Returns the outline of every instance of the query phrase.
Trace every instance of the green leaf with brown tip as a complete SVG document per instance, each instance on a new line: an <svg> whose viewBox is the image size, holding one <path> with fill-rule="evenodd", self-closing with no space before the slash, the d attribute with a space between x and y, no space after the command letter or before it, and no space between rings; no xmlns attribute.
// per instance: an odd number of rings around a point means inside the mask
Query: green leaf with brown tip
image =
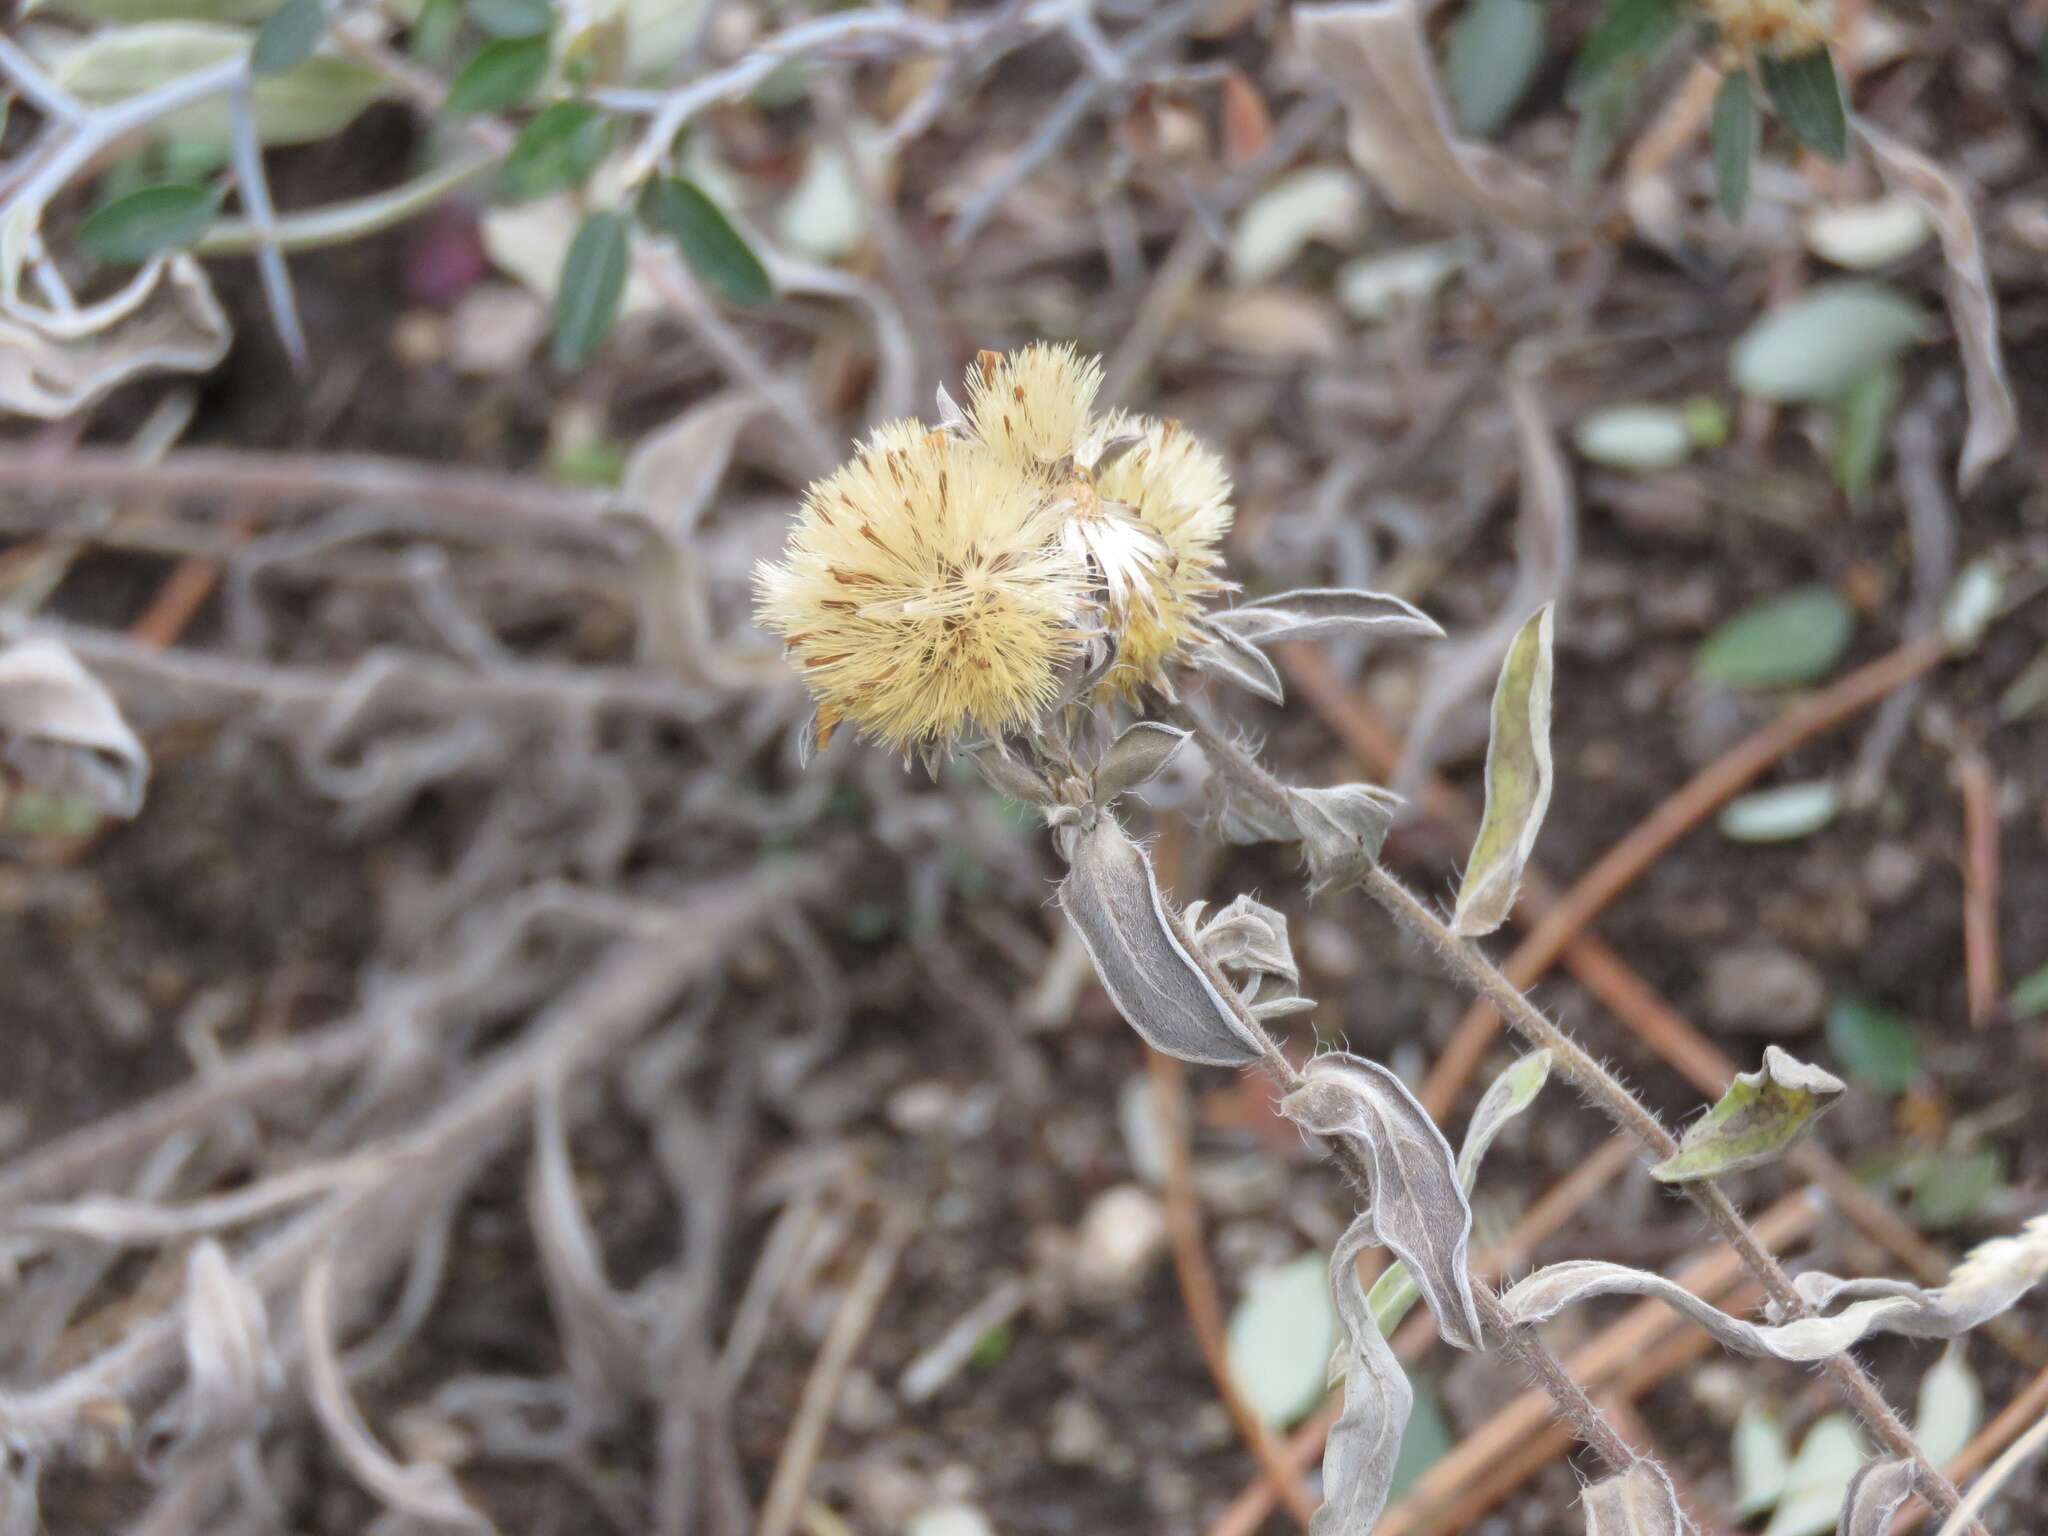
<svg viewBox="0 0 2048 1536"><path fill-rule="evenodd" d="M1811 1128L1845 1091L1845 1084L1830 1073L1799 1061L1774 1045L1766 1048L1764 1066L1756 1072L1739 1075L1709 1112L1685 1130L1678 1153L1651 1168L1652 1176L1664 1183L1684 1184L1762 1165L1776 1159Z"/></svg>
<svg viewBox="0 0 2048 1536"><path fill-rule="evenodd" d="M1512 908L1521 877L1546 813L1552 787L1551 724L1553 605L1546 604L1524 624L1510 645L1495 689L1487 760L1485 809L1456 902L1453 927L1462 936L1484 935L1502 926Z"/></svg>

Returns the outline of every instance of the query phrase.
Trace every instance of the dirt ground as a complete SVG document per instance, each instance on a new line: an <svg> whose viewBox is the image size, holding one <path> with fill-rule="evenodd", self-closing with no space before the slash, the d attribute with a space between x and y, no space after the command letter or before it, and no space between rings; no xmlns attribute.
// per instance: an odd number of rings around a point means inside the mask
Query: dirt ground
<svg viewBox="0 0 2048 1536"><path fill-rule="evenodd" d="M0 877L7 1156L24 1156L256 1049L394 1009L404 986L434 979L426 1065L387 1094L346 1078L285 1088L203 1125L180 1153L112 1159L71 1191L189 1199L340 1150L357 1127L400 1129L456 1095L606 951L600 923L539 924L458 985L450 968L519 894L551 882L653 902L815 857L830 866L830 894L784 904L565 1092L574 1185L613 1291L688 1320L661 1336L674 1390L584 1423L560 1386L576 1369L534 1231L524 1129L487 1144L441 1231L446 1264L400 1347L351 1382L366 1423L400 1458L442 1463L503 1532L741 1531L769 1503L822 1355L847 1347L795 1527L813 1533L1206 1533L1256 1474L1206 1371L1167 1246L1144 1050L1091 981L1067 986L1045 837L962 772L933 782L847 740L801 771L788 744L802 701L790 680L763 666L699 711L557 710L493 721L486 745L389 800L336 788L387 746L432 743L464 706L426 696L395 704L314 751L306 712L119 674L156 766L142 815L81 837L9 830ZM1734 416L1730 440L1660 474L1628 475L1573 457L1577 554L1560 594L1555 792L1536 861L1563 884L1789 699L1700 683L1699 642L1753 599L1824 582L1856 612L1841 675L1907 637L1916 557L1895 455L1852 506L1796 413L1745 412L1726 379L1728 341L1804 278L1797 253L1480 237L1479 257L1423 314L1368 327L1332 305L1333 253L1311 246L1271 288L1328 334L1298 342L1205 266L1131 384L1129 403L1183 420L1226 450L1240 489L1230 567L1249 591L1357 580L1401 590L1463 639L1511 603L1530 543L1502 378L1518 341L1553 343L1540 402L1559 434L1598 404L1706 395ZM1918 685L1879 762L1868 711L1796 748L1763 782L1868 779L1871 794L1807 837L1757 845L1697 826L1634 881L1594 927L1645 983L1746 1069L1769 1042L1837 1067L1823 1016L1845 997L1880 1004L1913 1026L1921 1063L1904 1095L1855 1085L1815 1138L1954 1255L2041 1210L2048 1187L2048 1032L2040 1018L1968 1019L1960 758L1981 751L1995 782L1998 947L2008 982L2048 964L2048 709L2002 715L2000 698L2048 649L2048 605L2032 600ZM475 237L459 205L388 236L294 262L316 369L296 382L276 354L248 268L215 264L239 337L226 366L202 380L186 447L388 457L541 475L580 421L623 445L724 388L715 359L671 322L636 324L574 378L532 361L478 380L433 355L452 310L421 272ZM1122 357L1190 217L1175 174L1130 172L1115 132L1082 134L962 250L942 244L949 194L1026 138L1073 62L1050 42L1012 56L906 155L893 201L930 280L921 348L950 375L976 350L1053 334ZM1888 6L1915 44L1858 102L1975 182L2023 422L2048 401L2048 120L2035 6ZM1218 848L1185 822L1199 792L1174 778L1154 798L1183 899L1250 892L1288 913L1315 1013L1289 1047L1340 1040L1419 1081L1452 1035L1467 999L1356 894L1311 904L1287 852ZM1353 1199L1250 1081L1200 1067L1185 1074L1205 1246L1229 1308L1261 1269L1331 1245ZM377 645L446 652L389 553L436 541L406 532L266 568L251 590L268 629L253 643L226 580L176 644L286 668L345 667ZM520 662L628 665L635 581L567 543L444 540L446 578ZM1744 1402L1768 1404L1798 1433L1837 1404L1816 1376L1709 1356L1675 1369L1636 1398L1629 1427L1664 1454L1708 1528L1733 1530L1729 1435ZM17 1333L4 1352L8 1381L42 1379L120 1338L179 1284L185 1239L92 1269L67 1250L46 1260L80 1290L54 1342ZM778 542L794 492L770 445L748 441L703 524L714 631L747 650L745 565ZM1634 1167L1522 1257L1674 1266L1707 1244L1696 1215ZM1557 1084L1498 1143L1478 1188L1479 1235L1500 1234L1608 1140L1606 1124ZM280 1531L369 1531L382 1508L291 1394L257 1439ZM875 363L854 323L801 299L746 322L754 344L851 434ZM2029 439L1953 510L1954 568L1996 554L2023 592L2048 570L2041 445ZM333 200L380 186L417 145L407 113L379 107L336 141L278 156L280 199ZM1563 970L1534 994L1673 1125L1697 1112L1701 1093ZM44 1469L41 1527L54 1535L131 1529L163 1491L114 1447ZM1375 776L1300 688L1283 708L1226 700L1285 778L1314 785ZM135 620L171 567L164 557L90 548L48 602L47 616L112 632ZM1454 1443L1521 1387L1503 1364L1434 1347L1415 1369ZM1340 687L1403 731L1431 682L1429 647L1336 651ZM1483 1536L1576 1531L1579 1463L1558 1457L1464 1530ZM1992 1414L2038 1375L2048 1317L2035 1300L1965 1355ZM1933 423L1946 467L1964 430L1947 332L1909 358L1903 402ZM1419 890L1448 901L1466 844L1439 816L1398 827L1387 856ZM1188 61L1238 64L1284 115L1312 94L1271 52L1266 22L1186 49ZM1831 1208L1786 1255L1796 1267L1895 1274L1899 1262ZM1441 773L1476 799L1485 744L1484 689L1451 707L1428 743ZM1562 57L1503 136L1534 163L1562 163ZM816 130L800 101L718 126L762 163ZM1991 1169L1984 1187L1930 1216L1900 1181L1929 1157ZM1939 1347L1891 1340L1863 1351L1895 1402L1909 1406ZM991 1297L1010 1297L927 1395L904 1375ZM2032 1471L1998 1508L2001 1533L2048 1528L2048 1474ZM351 1303L350 1342L408 1306L398 1265ZM152 380L101 408L92 439L118 443L167 388ZM1940 313L1942 261L1932 246L1883 275ZM1804 1182L1783 1166L1729 1181L1745 1209L1763 1210ZM1442 231L1377 208L1363 249L1402 250ZM1451 1139L1512 1046L1497 1042L1446 1123ZM1298 158L1342 164L1341 125L1324 120ZM880 1276L870 1321L835 1343L850 1297ZM1619 1312L1558 1323L1562 1353Z"/></svg>

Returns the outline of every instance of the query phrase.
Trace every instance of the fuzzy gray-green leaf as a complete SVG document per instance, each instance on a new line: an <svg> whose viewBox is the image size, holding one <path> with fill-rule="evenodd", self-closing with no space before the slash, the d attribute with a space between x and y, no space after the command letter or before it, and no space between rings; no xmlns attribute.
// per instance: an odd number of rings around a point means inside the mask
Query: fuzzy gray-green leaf
<svg viewBox="0 0 2048 1536"><path fill-rule="evenodd" d="M1680 1536L1688 1530L1670 1479L1653 1461L1637 1461L1626 1472L1587 1486L1583 1494L1586 1536Z"/></svg>
<svg viewBox="0 0 2048 1536"><path fill-rule="evenodd" d="M1899 1459L1869 1461L1855 1474L1849 1485L1838 1527L1839 1536L1885 1536L1892 1528L1893 1518L1913 1492L1915 1470L1911 1462Z"/></svg>
<svg viewBox="0 0 2048 1536"><path fill-rule="evenodd" d="M1378 857L1400 800L1389 791L1366 783L1287 791L1288 806L1312 881L1318 889L1339 888L1361 881Z"/></svg>
<svg viewBox="0 0 2048 1536"><path fill-rule="evenodd" d="M1190 732L1151 721L1141 721L1127 728L1107 750L1095 771L1093 797L1097 805L1106 806L1119 796L1148 782L1163 770L1188 739Z"/></svg>
<svg viewBox="0 0 2048 1536"><path fill-rule="evenodd" d="M1481 1335L1467 1259L1472 1217L1450 1151L1440 1131L1400 1079L1385 1067L1364 1058L1338 1053L1317 1057L1307 1067L1304 1084L1286 1096L1280 1107L1283 1115L1314 1134L1352 1143L1370 1168L1369 1214L1376 1236L1402 1260L1423 1291L1445 1340L1463 1349L1479 1348Z"/></svg>
<svg viewBox="0 0 2048 1536"><path fill-rule="evenodd" d="M1527 621L1511 643L1494 692L1486 774L1485 809L1456 902L1453 925L1458 934L1472 936L1493 932L1506 920L1547 809L1552 787L1551 722L1553 605L1547 603Z"/></svg>
<svg viewBox="0 0 2048 1536"><path fill-rule="evenodd" d="M1763 1165L1777 1158L1802 1136L1837 1102L1847 1086L1833 1075L1798 1060L1774 1045L1769 1045L1761 1069L1738 1076L1709 1112L1686 1129L1678 1152L1651 1168L1652 1176L1664 1183L1683 1184Z"/></svg>
<svg viewBox="0 0 2048 1536"><path fill-rule="evenodd" d="M1122 1015L1152 1047L1186 1062L1243 1067L1260 1059L1260 1044L1217 990L1200 963L1183 948L1167 919L1150 861L1111 815L1103 814L1074 836L1069 871L1059 890L1060 903L1092 959L1104 988Z"/></svg>
<svg viewBox="0 0 2048 1536"><path fill-rule="evenodd" d="M1242 639L1263 645L1289 641L1315 641L1360 634L1383 636L1402 635L1441 638L1444 632L1437 623L1405 600L1391 595L1356 589L1298 589L1259 599L1210 614L1211 624Z"/></svg>
<svg viewBox="0 0 2048 1536"><path fill-rule="evenodd" d="M1376 1526L1389 1495L1414 1400L1411 1383L1371 1311L1357 1273L1357 1257L1377 1240L1373 1216L1363 1213L1350 1225L1330 1258L1330 1283L1346 1333L1343 1410L1326 1440L1323 1465L1325 1501L1312 1518L1308 1536L1358 1536Z"/></svg>

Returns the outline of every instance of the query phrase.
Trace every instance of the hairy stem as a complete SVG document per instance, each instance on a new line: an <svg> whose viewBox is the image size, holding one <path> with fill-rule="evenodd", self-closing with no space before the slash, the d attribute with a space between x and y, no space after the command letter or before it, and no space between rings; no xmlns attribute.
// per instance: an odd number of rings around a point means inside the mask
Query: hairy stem
<svg viewBox="0 0 2048 1536"><path fill-rule="evenodd" d="M1678 1150L1678 1142L1629 1089L1544 1014L1492 964L1477 946L1453 933L1447 922L1382 866L1375 864L1360 885L1402 929L1429 948L1452 976L1487 999L1510 1026L1532 1044L1553 1051L1556 1070L1660 1161ZM1886 1400L1876 1383L1852 1356L1844 1353L1829 1357L1823 1368L1841 1398L1893 1454L1914 1464L1916 1488L1940 1514L1950 1514L1961 1502L1957 1489L1929 1460ZM1683 1189L1781 1309L1794 1316L1813 1315L1777 1259L1757 1238L1734 1203L1711 1180L1684 1184ZM1238 787L1284 813L1287 789L1251 755L1192 709L1182 707L1177 716L1196 733L1212 763ZM1973 1536L1984 1536L1981 1526L1972 1526Z"/></svg>
<svg viewBox="0 0 2048 1536"><path fill-rule="evenodd" d="M1618 1475L1641 1459L1532 1328L1515 1322L1504 1309L1487 1278L1474 1270L1469 1276L1482 1323L1501 1340L1503 1351L1521 1367L1531 1382L1549 1395L1559 1418ZM1211 984L1261 1046L1262 1064L1286 1092L1293 1092L1307 1081L1237 994L1236 988L1220 973L1169 906L1166 920L1178 944L1208 973ZM1355 1150L1340 1139L1331 1137L1326 1143L1352 1185L1369 1196L1372 1188L1371 1172Z"/></svg>

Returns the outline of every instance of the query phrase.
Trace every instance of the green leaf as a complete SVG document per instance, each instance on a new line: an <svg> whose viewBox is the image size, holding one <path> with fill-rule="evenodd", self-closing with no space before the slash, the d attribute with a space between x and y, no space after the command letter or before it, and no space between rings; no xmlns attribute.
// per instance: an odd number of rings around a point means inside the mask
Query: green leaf
<svg viewBox="0 0 2048 1536"><path fill-rule="evenodd" d="M1731 376L1746 394L1777 402L1832 405L1858 380L1926 338L1928 320L1917 303L1884 284L1847 278L1814 287L1803 296L1762 316L1737 342L1731 354Z"/></svg>
<svg viewBox="0 0 2048 1536"><path fill-rule="evenodd" d="M112 263L140 263L161 252L193 246L217 215L221 196L213 188L183 183L167 183L142 188L117 198L89 215L78 231L77 244L84 253L100 261Z"/></svg>
<svg viewBox="0 0 2048 1536"><path fill-rule="evenodd" d="M1707 1114L1686 1128L1678 1152L1651 1168L1652 1177L1669 1184L1685 1184L1763 1165L1776 1159L1808 1131L1845 1091L1845 1084L1831 1074L1799 1061L1773 1044L1766 1047L1762 1069L1738 1076Z"/></svg>
<svg viewBox="0 0 2048 1536"><path fill-rule="evenodd" d="M1457 127L1463 136L1488 139L1500 130L1525 95L1542 62L1545 22L1545 8L1528 0L1472 0L1450 33L1444 65L1444 77Z"/></svg>
<svg viewBox="0 0 2048 1536"><path fill-rule="evenodd" d="M63 53L51 64L54 79L87 105L102 106L127 100L218 64L251 56L255 34L243 27L174 20L101 30ZM328 53L316 53L284 73L255 78L251 95L258 136L265 145L307 143L333 136L373 102L396 93L396 87L368 66ZM232 120L229 99L224 95L169 114L152 124L148 132L159 142L195 141L224 148L230 142Z"/></svg>
<svg viewBox="0 0 2048 1536"><path fill-rule="evenodd" d="M1455 904L1453 927L1462 936L1476 936L1494 931L1506 920L1547 809L1552 787L1551 724L1553 604L1546 604L1527 620L1510 644L1494 693L1487 762L1485 808Z"/></svg>
<svg viewBox="0 0 2048 1536"><path fill-rule="evenodd" d="M1751 171L1760 138L1760 123L1752 78L1745 67L1734 68L1724 77L1714 103L1711 132L1713 165L1718 202L1730 223L1739 224L1744 220L1750 191Z"/></svg>
<svg viewBox="0 0 2048 1536"><path fill-rule="evenodd" d="M551 0L468 0L468 13L479 29L492 37L502 39L527 39L547 36L554 25L554 14Z"/></svg>
<svg viewBox="0 0 2048 1536"><path fill-rule="evenodd" d="M1801 588L1757 602L1718 628L1701 644L1695 658L1695 672L1702 680L1736 689L1769 689L1811 682L1827 674L1839 660L1853 635L1854 619L1847 605L1832 588L1819 585Z"/></svg>
<svg viewBox="0 0 2048 1536"><path fill-rule="evenodd" d="M1589 92L1578 113L1568 167L1568 184L1573 196L1583 201L1591 192L1614 153L1639 96L1639 81L1631 74L1617 74Z"/></svg>
<svg viewBox="0 0 2048 1536"><path fill-rule="evenodd" d="M407 42L408 50L417 61L439 69L452 57L462 29L463 13L460 0L423 0L411 25Z"/></svg>
<svg viewBox="0 0 2048 1536"><path fill-rule="evenodd" d="M498 112L521 104L539 88L549 71L551 52L545 37L496 39L483 45L455 77L444 108L452 116L477 115Z"/></svg>
<svg viewBox="0 0 2048 1536"><path fill-rule="evenodd" d="M1823 1417L1808 1432L1788 1470L1785 1491L1763 1536L1824 1536L1835 1531L1848 1486L1868 1454L1853 1420L1845 1413Z"/></svg>
<svg viewBox="0 0 2048 1536"><path fill-rule="evenodd" d="M1746 795L1727 803L1717 818L1717 829L1731 841L1753 843L1784 842L1806 837L1828 825L1841 809L1841 793L1831 781L1822 780L1784 785Z"/></svg>
<svg viewBox="0 0 2048 1536"><path fill-rule="evenodd" d="M1828 50L1824 46L1790 57L1776 57L1766 53L1758 58L1758 68L1767 97L1789 130L1806 147L1824 158L1838 163L1846 159L1848 144L1847 116L1841 86Z"/></svg>
<svg viewBox="0 0 2048 1536"><path fill-rule="evenodd" d="M565 369L578 367L594 353L615 323L626 281L631 223L622 212L610 210L591 213L585 218L567 253L558 287L555 312L554 358L558 366Z"/></svg>
<svg viewBox="0 0 2048 1536"><path fill-rule="evenodd" d="M1328 1262L1321 1254L1307 1253L1281 1266L1255 1273L1228 1324L1227 1343L1231 1375L1263 1423L1285 1428L1299 1421L1315 1408L1325 1393L1331 1354L1338 1342L1339 1322L1331 1294Z"/></svg>
<svg viewBox="0 0 2048 1536"><path fill-rule="evenodd" d="M1672 407L1648 403L1626 403L1602 408L1581 419L1573 433L1574 444L1584 457L1603 466L1637 472L1652 472L1673 468L1687 461L1696 444L1685 413Z"/></svg>
<svg viewBox="0 0 2048 1536"><path fill-rule="evenodd" d="M1581 105L1604 80L1625 65L1647 66L1679 32L1683 19L1678 0L1610 0L1605 11L1574 60L1569 77L1568 98L1574 105Z"/></svg>
<svg viewBox="0 0 2048 1536"><path fill-rule="evenodd" d="M295 67L313 54L325 35L326 19L324 0L288 0L264 21L257 31L252 48L250 68L257 75L281 74Z"/></svg>
<svg viewBox="0 0 2048 1536"><path fill-rule="evenodd" d="M1771 1413L1752 1402L1745 1405L1734 1428L1731 1447L1736 1506L1733 1512L1743 1522L1774 1507L1784 1494L1791 1463L1791 1446L1780 1421Z"/></svg>
<svg viewBox="0 0 2048 1536"><path fill-rule="evenodd" d="M1910 1212L1922 1227L1939 1230L1959 1226L1977 1217L2005 1184L2004 1162L1996 1147L1982 1147L1973 1151L1928 1157L1915 1168Z"/></svg>
<svg viewBox="0 0 2048 1536"><path fill-rule="evenodd" d="M614 129L611 117L585 102L554 103L535 116L522 132L499 174L498 193L507 202L527 202L583 183L610 150Z"/></svg>
<svg viewBox="0 0 2048 1536"><path fill-rule="evenodd" d="M1932 1464L1939 1467L1948 1465L1974 1437L1984 1418L1983 1389L1963 1358L1961 1339L1946 1349L1922 1378L1913 1426L1914 1436Z"/></svg>
<svg viewBox="0 0 2048 1536"><path fill-rule="evenodd" d="M1836 438L1832 465L1837 484L1852 501L1860 500L1873 484L1887 441L1890 427L1903 387L1903 377L1896 363L1886 362L1862 377L1846 391L1835 411Z"/></svg>
<svg viewBox="0 0 2048 1536"><path fill-rule="evenodd" d="M2009 1003L2010 1012L2016 1020L2027 1020L2048 1015L2048 966L2043 966L2020 980L2013 990Z"/></svg>
<svg viewBox="0 0 2048 1536"><path fill-rule="evenodd" d="M1874 1091L1892 1096L1910 1089L1918 1074L1919 1060L1917 1037L1913 1027L1896 1013L1861 1000L1846 998L1836 1001L1827 1015L1825 1030L1828 1043L1849 1077Z"/></svg>
<svg viewBox="0 0 2048 1536"><path fill-rule="evenodd" d="M711 287L738 304L759 304L773 297L774 287L761 262L716 204L692 182L677 176L650 181L639 202L640 219L654 233L674 240L693 271Z"/></svg>

